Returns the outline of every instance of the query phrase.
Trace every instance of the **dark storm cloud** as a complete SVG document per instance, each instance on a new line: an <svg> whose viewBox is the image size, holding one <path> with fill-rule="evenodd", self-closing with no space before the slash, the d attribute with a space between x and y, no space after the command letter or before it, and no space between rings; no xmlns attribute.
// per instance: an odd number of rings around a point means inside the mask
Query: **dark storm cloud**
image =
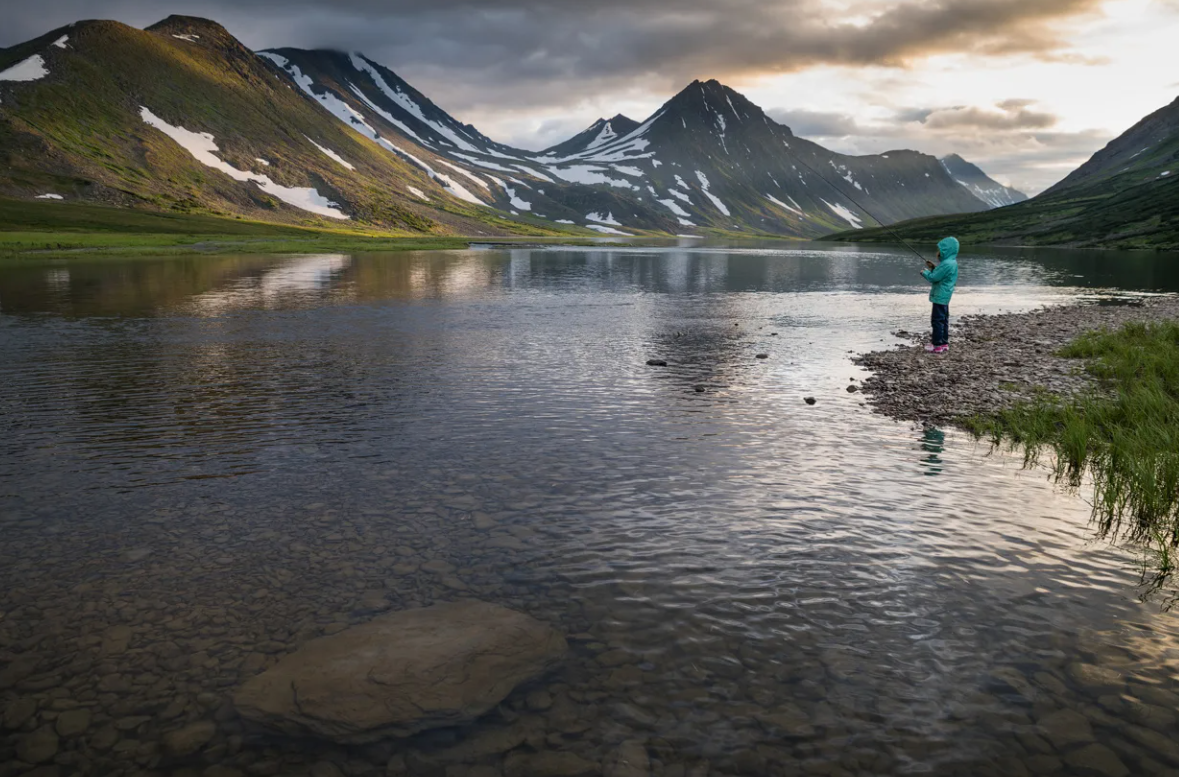
<svg viewBox="0 0 1179 777"><path fill-rule="evenodd" d="M954 0L866 5L854 21L814 0L683 0L636 3L631 0L549 0L492 0L476 3L465 0L337 0L333 2L305 0L188 0L112 0L101 4L88 0L52 0L37 4L5 0L4 25L0 26L0 45L10 45L79 18L99 16L144 26L172 12L215 17L249 45L259 48L282 45L360 49L406 76L450 107L460 110L494 105L515 107L568 105L588 97L631 89L670 93L697 77L735 79L823 64L860 65L904 65L920 57L947 52L1056 56L1067 53L1060 22L1092 12L1100 0Z"/></svg>

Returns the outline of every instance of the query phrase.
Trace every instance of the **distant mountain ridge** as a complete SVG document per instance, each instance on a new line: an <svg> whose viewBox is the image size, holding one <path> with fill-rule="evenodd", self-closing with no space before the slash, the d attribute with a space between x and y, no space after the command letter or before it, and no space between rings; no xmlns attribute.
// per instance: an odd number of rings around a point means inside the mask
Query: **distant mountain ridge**
<svg viewBox="0 0 1179 777"><path fill-rule="evenodd" d="M600 120L569 140L538 153L500 144L451 116L391 70L361 54L284 48L253 53L213 21L175 15L144 31L111 22L82 22L0 53L0 161L0 193L22 196L64 196L152 208L185 209L291 221L325 219L418 232L589 231L608 234L727 232L812 237L838 230L936 213L979 211L989 206L933 157L908 150L868 156L844 156L798 137L743 96L715 81L693 82L640 124L622 115Z"/></svg>
<svg viewBox="0 0 1179 777"><path fill-rule="evenodd" d="M598 147L630 133L639 127L640 123L619 113L610 119L600 118L583 131L563 142L542 151L540 157L568 157Z"/></svg>
<svg viewBox="0 0 1179 777"><path fill-rule="evenodd" d="M993 208L1014 204L1028 199L1027 195L1013 188L1002 185L988 177L981 169L965 160L957 154L951 154L941 158L941 162L953 179L965 187L975 196Z"/></svg>
<svg viewBox="0 0 1179 777"><path fill-rule="evenodd" d="M1147 116L1110 142L1068 176L1039 195L1007 207L980 213L921 218L896 224L892 230L868 230L831 236L832 240L895 242L895 232L910 240L931 241L951 233L965 244L976 243L1122 248L1179 249L1179 98Z"/></svg>

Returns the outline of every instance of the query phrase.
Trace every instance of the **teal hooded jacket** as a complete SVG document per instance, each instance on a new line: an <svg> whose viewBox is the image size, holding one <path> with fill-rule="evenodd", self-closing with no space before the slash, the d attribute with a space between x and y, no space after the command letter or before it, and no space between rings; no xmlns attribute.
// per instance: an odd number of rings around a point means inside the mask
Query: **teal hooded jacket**
<svg viewBox="0 0 1179 777"><path fill-rule="evenodd" d="M922 271L922 276L932 284L929 299L934 304L948 305L954 291L958 275L958 268L957 257L959 250L959 241L953 237L947 237L938 242L938 248L941 254L941 261L935 269Z"/></svg>

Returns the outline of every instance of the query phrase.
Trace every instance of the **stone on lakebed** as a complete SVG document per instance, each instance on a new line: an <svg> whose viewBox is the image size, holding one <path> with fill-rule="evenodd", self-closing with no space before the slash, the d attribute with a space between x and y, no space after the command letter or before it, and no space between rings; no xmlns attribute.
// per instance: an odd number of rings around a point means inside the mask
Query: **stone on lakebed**
<svg viewBox="0 0 1179 777"><path fill-rule="evenodd" d="M470 722L493 708L517 686L542 675L563 659L568 647L561 633L526 615L487 602L463 601L386 614L362 625L310 641L269 670L248 680L235 694L234 703L244 718L281 733L315 736L345 744L367 743L391 736L408 736L424 730Z"/></svg>

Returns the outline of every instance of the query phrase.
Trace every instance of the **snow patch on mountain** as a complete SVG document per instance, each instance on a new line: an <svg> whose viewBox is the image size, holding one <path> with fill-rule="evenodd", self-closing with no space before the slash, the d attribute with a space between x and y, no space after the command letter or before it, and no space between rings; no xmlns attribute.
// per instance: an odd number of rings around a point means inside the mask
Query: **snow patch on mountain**
<svg viewBox="0 0 1179 777"><path fill-rule="evenodd" d="M353 84L349 83L348 85L351 91L371 109L392 125L398 128L401 132L420 144L427 147L433 145L423 139L403 122L399 120L383 109L371 100L363 91Z"/></svg>
<svg viewBox="0 0 1179 777"><path fill-rule="evenodd" d="M29 82L38 80L50 74L41 55L36 54L0 72L0 81L10 81Z"/></svg>
<svg viewBox="0 0 1179 777"><path fill-rule="evenodd" d="M148 108L141 106L140 114L143 121L166 135L187 151L201 164L220 171L237 181L254 183L265 192L295 207L332 218L345 220L350 217L338 210L338 205L319 194L313 187L289 187L278 184L266 176L248 171L239 170L216 156L219 149L212 134L193 132L168 123L151 112Z"/></svg>
<svg viewBox="0 0 1179 777"><path fill-rule="evenodd" d="M566 219L559 219L555 221L555 223L573 225L576 223L574 221Z"/></svg>
<svg viewBox="0 0 1179 777"><path fill-rule="evenodd" d="M264 166L270 166L271 164L270 162L262 158L255 158L255 161Z"/></svg>
<svg viewBox="0 0 1179 777"><path fill-rule="evenodd" d="M682 217L688 217L690 214L682 208L672 199L659 199L656 201L663 205L670 210L676 215Z"/></svg>
<svg viewBox="0 0 1179 777"><path fill-rule="evenodd" d="M355 171L355 166L345 160L336 152L317 143L308 136L303 136L324 154L350 171Z"/></svg>
<svg viewBox="0 0 1179 777"><path fill-rule="evenodd" d="M703 172L696 170L696 175L701 184L703 192L712 202L717 209L727 216L731 215L730 211L724 203L716 196L709 191L709 181L707 177Z"/></svg>
<svg viewBox="0 0 1179 777"><path fill-rule="evenodd" d="M311 77L303 74L299 67L280 55L269 52L259 52L259 56L263 57L273 62L290 75L303 92L315 100L330 113L358 132L363 128L368 137L379 141L379 134L367 121L365 117L331 92L326 90L323 94L316 94L313 88L314 82Z"/></svg>
<svg viewBox="0 0 1179 777"><path fill-rule="evenodd" d="M419 198L425 201L429 201L430 199L423 191L416 187L409 185L405 186L409 192Z"/></svg>
<svg viewBox="0 0 1179 777"><path fill-rule="evenodd" d="M604 174L605 168L586 165L576 165L564 168L548 167L550 173L566 181L587 184L606 184L613 187L637 190L636 186L626 181L612 178Z"/></svg>
<svg viewBox="0 0 1179 777"><path fill-rule="evenodd" d="M438 161L462 175L483 188L490 191L490 187L487 183L470 172L459 166L450 162L445 159L439 158Z"/></svg>
<svg viewBox="0 0 1179 777"><path fill-rule="evenodd" d="M465 201L478 205L487 205L464 187L456 182L448 175L435 171L430 165L411 153L385 139L378 136L376 141L388 150L407 159L423 169L428 175L454 196Z"/></svg>
<svg viewBox="0 0 1179 777"><path fill-rule="evenodd" d="M515 189L508 185L501 179L491 176L492 180L505 191L509 198L509 201L512 207L525 211L531 211L532 207L531 203L523 200L517 196Z"/></svg>
<svg viewBox="0 0 1179 777"><path fill-rule="evenodd" d="M479 149L451 128L442 123L428 118L420 106L408 95L398 89L391 88L377 70L363 55L351 54L351 60L353 65L357 70L368 73L374 83L388 98L420 121L451 142L454 146L467 151L479 151Z"/></svg>
<svg viewBox="0 0 1179 777"><path fill-rule="evenodd" d="M584 217L588 221L594 221L608 225L621 226L621 223L619 222L613 217L612 212L609 212L604 216L596 212L591 212Z"/></svg>
<svg viewBox="0 0 1179 777"><path fill-rule="evenodd" d="M608 234L624 236L633 236L632 233L627 233L616 229L612 227L605 226L594 224L588 224L586 227L604 234Z"/></svg>
<svg viewBox="0 0 1179 777"><path fill-rule="evenodd" d="M172 37L178 39L194 43L199 40L199 36L191 34L173 34Z"/></svg>
<svg viewBox="0 0 1179 777"><path fill-rule="evenodd" d="M668 190L669 194L686 203L691 206L691 201L689 196L685 193L673 188Z"/></svg>
<svg viewBox="0 0 1179 777"><path fill-rule="evenodd" d="M470 155L455 152L451 152L451 156L462 159L477 167L509 173L513 173L517 170L495 163L486 161Z"/></svg>
<svg viewBox="0 0 1179 777"><path fill-rule="evenodd" d="M69 39L69 35L63 35L52 43L51 45L58 48L63 49L68 49L67 43Z"/></svg>
<svg viewBox="0 0 1179 777"><path fill-rule="evenodd" d="M53 193L47 193L45 194L37 195L34 199L64 200L64 197L61 195Z"/></svg>
<svg viewBox="0 0 1179 777"><path fill-rule="evenodd" d="M783 202L772 195L767 193L765 196L774 203L787 210L795 213L800 216L804 216L802 211Z"/></svg>
<svg viewBox="0 0 1179 777"><path fill-rule="evenodd" d="M823 203L829 207L832 211L845 220L853 227L857 229L862 228L862 219L857 216L841 204L837 204L833 205L821 197L820 199Z"/></svg>

